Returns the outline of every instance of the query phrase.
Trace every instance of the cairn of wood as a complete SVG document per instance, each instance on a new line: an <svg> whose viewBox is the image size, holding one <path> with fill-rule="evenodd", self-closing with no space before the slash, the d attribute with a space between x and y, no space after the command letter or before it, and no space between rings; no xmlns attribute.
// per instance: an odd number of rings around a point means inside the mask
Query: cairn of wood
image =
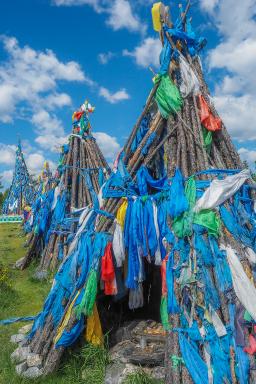
<svg viewBox="0 0 256 384"><path fill-rule="evenodd" d="M186 178L198 172L212 168L229 169L242 169L242 164L238 154L223 123L221 123L221 129L213 133L211 146L206 146L200 116L198 96L191 92L184 98L182 109L170 115L168 119L164 119L156 107L155 96L159 83L156 83L151 92L142 113L134 127L124 148L124 162L132 178L136 177L136 172L142 164L147 165L153 170L157 165L158 150L164 147L168 162L168 176L173 177L176 167L180 169ZM171 330L175 328L181 328L181 323L179 314L170 315L169 320L171 327L166 339L166 384L189 384L193 382L192 378L187 368L183 363L180 349L178 333ZM50 313L45 320L43 329L36 332L29 344L31 351L42 356L43 366L42 374L48 374L57 368L64 350L63 346L55 350L54 341L56 334L56 328L53 324L52 317ZM164 26L172 27L172 25L168 18L168 11L167 7L161 7L161 22L160 37L163 42L167 39L173 49L182 50L187 63L199 81L199 92L207 102L212 114L216 117L218 116L210 97L209 92L203 76L200 60L197 55L192 57L188 51L187 43L185 38L175 42ZM230 303L238 305L239 301L233 291L226 298L217 286L214 268L210 268L210 273L213 279L214 286L220 297L221 306L217 313L223 324L227 326L230 321L228 307ZM233 249L237 251L241 257L243 265L248 275L252 276L252 268L245 255L245 250L238 241L233 238L225 227L221 240L227 245L231 245ZM132 144L143 119L149 112L151 116L149 129L137 147L135 151L132 151ZM102 209L114 216L122 201L118 197L105 200ZM113 232L113 218L102 217L97 222L96 231ZM180 69L178 61L171 61L169 68L169 76L179 88L179 80L176 76ZM231 347L230 354L227 358L230 362L232 377L232 383L237 383L234 352ZM185 12L181 8L180 21L184 32L186 32L187 18L190 2L188 2ZM181 288L175 280L174 289L179 305L183 306ZM251 369L250 373L251 383L255 383L254 357L250 355ZM152 132L157 134L150 144L146 155L143 149ZM75 314L72 314L65 328L69 331L76 322ZM61 325L74 296L66 301L64 314L59 322ZM190 321L198 321L192 305L190 316ZM189 288L191 297L196 293L195 288L192 284ZM179 260L178 252L175 252L174 265L178 264ZM201 358L205 361L205 355L203 349L199 350ZM206 179L206 175L199 175L199 179ZM188 242L192 245L192 238L188 237ZM198 301L203 301L203 297L199 297Z"/></svg>
<svg viewBox="0 0 256 384"><path fill-rule="evenodd" d="M65 209L65 217L70 217L73 211L86 207L92 206L93 200L99 193L101 186L99 182L99 175L101 171L106 177L109 172L109 167L94 137L92 136L90 123L87 116L95 109L86 101L73 115L73 126L71 135L69 137L68 151L64 151L59 166L56 179L61 179L57 182L59 191L59 199L64 192L68 196ZM77 223L75 221L68 230L62 228L62 223L51 223L50 228L51 233L46 245L42 240L42 235L33 233L29 243L29 248L20 268L25 269L33 260L40 259L39 272L55 269L58 263L58 253L60 244L64 244L64 258L67 253L66 241L69 234L76 232ZM51 217L54 218L54 210Z"/></svg>

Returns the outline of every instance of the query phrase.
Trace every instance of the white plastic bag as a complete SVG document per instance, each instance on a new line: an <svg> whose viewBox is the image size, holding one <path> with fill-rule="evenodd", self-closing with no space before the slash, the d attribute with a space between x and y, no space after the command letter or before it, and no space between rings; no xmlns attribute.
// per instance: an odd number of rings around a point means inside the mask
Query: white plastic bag
<svg viewBox="0 0 256 384"><path fill-rule="evenodd" d="M123 232L121 226L116 222L115 230L114 232L112 246L113 252L116 262L117 267L121 267L125 259L125 252L123 236Z"/></svg>
<svg viewBox="0 0 256 384"><path fill-rule="evenodd" d="M217 179L212 181L210 185L206 190L201 198L197 202L194 208L194 211L197 212L204 209L211 209L215 208L220 205L235 194L245 182L246 180L250 178L250 170L244 170L239 173L234 175L228 176L222 180Z"/></svg>
<svg viewBox="0 0 256 384"><path fill-rule="evenodd" d="M256 265L256 254L251 248L247 247L245 249L245 253L247 258L251 265Z"/></svg>
<svg viewBox="0 0 256 384"><path fill-rule="evenodd" d="M197 94L199 91L200 87L198 79L196 75L185 59L181 54L179 58L180 60L180 67L181 79L182 81L180 87L180 91L181 95L185 98L186 97L191 93Z"/></svg>
<svg viewBox="0 0 256 384"><path fill-rule="evenodd" d="M60 194L60 187L58 186L56 186L54 190L54 198L52 203L51 210L52 212L55 208L57 203L58 197Z"/></svg>
<svg viewBox="0 0 256 384"><path fill-rule="evenodd" d="M210 307L210 313L213 325L218 336L219 337L221 337L227 335L227 331L226 328L222 322L216 311L212 310L214 309Z"/></svg>
<svg viewBox="0 0 256 384"><path fill-rule="evenodd" d="M106 182L101 186L101 187L100 189L97 198L98 196L99 208L100 208L102 207L104 203L103 194L103 190L105 186Z"/></svg>
<svg viewBox="0 0 256 384"><path fill-rule="evenodd" d="M246 310L248 311L252 318L256 321L256 289L254 285L250 280L246 274L240 261L238 257L234 251L230 246L221 245L221 249L226 251L227 255L227 259L230 267L234 289L237 297Z"/></svg>
<svg viewBox="0 0 256 384"><path fill-rule="evenodd" d="M88 222L93 213L93 211L88 208L90 207L86 207L81 214L81 215L79 220L80 226L74 238L71 243L69 248L67 257L71 254L77 245L79 238L84 229L85 229L86 225Z"/></svg>

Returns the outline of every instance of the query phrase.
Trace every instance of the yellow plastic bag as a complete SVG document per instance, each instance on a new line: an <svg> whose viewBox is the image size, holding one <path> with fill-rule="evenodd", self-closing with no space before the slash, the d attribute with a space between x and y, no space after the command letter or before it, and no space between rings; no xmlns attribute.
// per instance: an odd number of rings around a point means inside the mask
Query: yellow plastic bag
<svg viewBox="0 0 256 384"><path fill-rule="evenodd" d="M87 342L88 342L94 345L94 346L98 346L103 345L103 336L101 324L98 312L96 303L95 302L92 315L87 318L87 324L85 337Z"/></svg>
<svg viewBox="0 0 256 384"><path fill-rule="evenodd" d="M122 229L124 228L124 224L128 202L127 200L124 200L122 204L118 210L117 213L116 219L118 223L121 227Z"/></svg>
<svg viewBox="0 0 256 384"><path fill-rule="evenodd" d="M159 32L161 29L161 19L160 12L162 3L160 2L156 3L155 2L152 8L152 15L153 27L155 31Z"/></svg>
<svg viewBox="0 0 256 384"><path fill-rule="evenodd" d="M71 316L72 310L78 296L79 296L80 292L80 290L76 293L75 297L69 307L62 322L58 328L57 331L56 336L54 340L54 344L58 344L57 343L61 337L68 323Z"/></svg>

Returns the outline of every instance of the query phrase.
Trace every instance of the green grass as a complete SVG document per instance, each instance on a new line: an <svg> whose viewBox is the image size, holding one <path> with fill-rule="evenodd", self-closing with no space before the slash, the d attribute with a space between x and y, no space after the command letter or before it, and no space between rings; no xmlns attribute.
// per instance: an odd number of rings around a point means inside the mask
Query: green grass
<svg viewBox="0 0 256 384"><path fill-rule="evenodd" d="M161 380L156 379L152 378L142 369L138 369L138 371L127 376L127 378L125 379L123 384L163 384L165 383Z"/></svg>

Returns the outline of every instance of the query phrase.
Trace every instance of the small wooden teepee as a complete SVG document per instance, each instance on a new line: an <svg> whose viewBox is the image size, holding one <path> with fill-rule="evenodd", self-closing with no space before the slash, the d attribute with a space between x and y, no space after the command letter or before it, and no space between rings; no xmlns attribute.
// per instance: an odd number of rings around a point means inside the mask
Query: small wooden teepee
<svg viewBox="0 0 256 384"><path fill-rule="evenodd" d="M41 258L39 269L41 271L47 271L49 268L53 270L67 253L67 241L68 237L76 232L77 223L76 216L76 210L86 207L92 206L97 199L102 184L109 171L109 167L91 132L91 126L88 118L89 114L93 112L94 108L87 101L72 115L73 125L72 132L69 138L69 143L63 146L61 156L56 174L54 191L48 191L45 203L52 206L46 211L50 211L47 220L48 223L44 230L34 232L30 241L30 246L21 266L23 270L34 259ZM45 204L42 207L45 213Z"/></svg>

